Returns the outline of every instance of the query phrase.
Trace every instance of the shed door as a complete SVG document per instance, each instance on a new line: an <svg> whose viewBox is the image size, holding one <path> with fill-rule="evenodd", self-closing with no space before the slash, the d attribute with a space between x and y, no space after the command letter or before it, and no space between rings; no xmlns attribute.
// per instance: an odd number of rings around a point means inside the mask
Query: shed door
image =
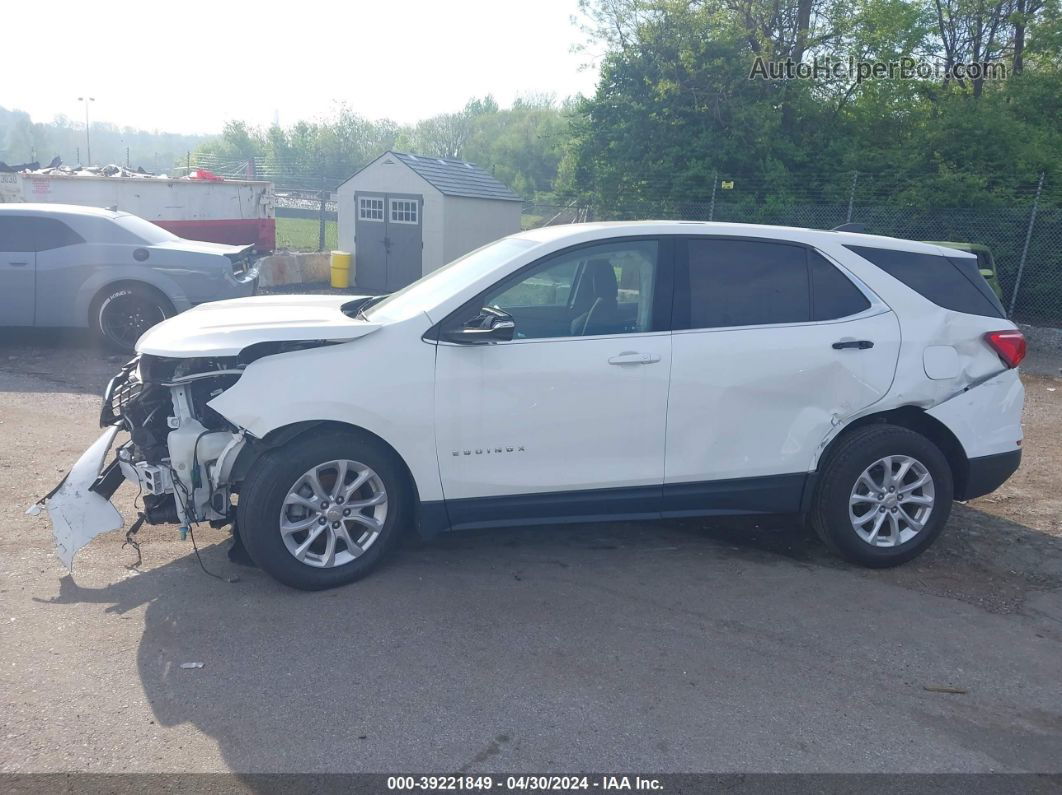
<svg viewBox="0 0 1062 795"><path fill-rule="evenodd" d="M420 278L422 274L422 215L423 201L421 195L357 193L356 198L357 214L355 228L356 254L356 280L359 287L379 291L394 291Z"/></svg>
<svg viewBox="0 0 1062 795"><path fill-rule="evenodd" d="M418 280L422 275L422 226L421 221L422 199L421 195L408 195L388 194L387 239L388 260L387 269L387 290L396 290Z"/></svg>
<svg viewBox="0 0 1062 795"><path fill-rule="evenodd" d="M356 197L355 241L356 249L356 282L359 287L376 291L385 291L387 262L386 247L386 196L382 194L364 194L358 193Z"/></svg>

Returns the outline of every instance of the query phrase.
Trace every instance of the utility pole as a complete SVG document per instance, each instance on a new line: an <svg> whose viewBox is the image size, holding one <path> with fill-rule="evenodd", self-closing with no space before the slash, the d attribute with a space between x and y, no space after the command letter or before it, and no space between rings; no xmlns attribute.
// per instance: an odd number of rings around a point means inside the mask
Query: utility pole
<svg viewBox="0 0 1062 795"><path fill-rule="evenodd" d="M323 174L321 177L321 188L319 194L320 205L319 206L319 232L318 251L324 251L326 239L325 233L326 229L326 202L328 197L328 193L326 189L325 178Z"/></svg>
<svg viewBox="0 0 1062 795"><path fill-rule="evenodd" d="M1041 171L1040 177L1031 211L1022 253L1017 272L1009 308L1009 315L1013 315L1029 248L1040 197L1045 177L1045 172Z"/></svg>
<svg viewBox="0 0 1062 795"><path fill-rule="evenodd" d="M90 135L89 103L95 101L95 97L82 96L77 99L84 104L86 132L86 153L87 165L91 165L92 160L91 156Z"/></svg>
<svg viewBox="0 0 1062 795"><path fill-rule="evenodd" d="M850 223L852 218L854 201L854 196L859 174L859 171L853 171L852 179L850 189L850 196L846 219L846 223Z"/></svg>
<svg viewBox="0 0 1062 795"><path fill-rule="evenodd" d="M710 204L708 216L708 220L712 222L714 215L714 209L716 194L718 183L718 175L717 171L713 171L713 180Z"/></svg>

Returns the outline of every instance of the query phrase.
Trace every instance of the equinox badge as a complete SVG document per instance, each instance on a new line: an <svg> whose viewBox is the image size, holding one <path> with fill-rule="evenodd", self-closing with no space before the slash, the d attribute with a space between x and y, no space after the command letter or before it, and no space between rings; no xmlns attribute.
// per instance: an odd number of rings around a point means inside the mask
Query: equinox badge
<svg viewBox="0 0 1062 795"><path fill-rule="evenodd" d="M525 446L517 446L515 447L510 446L506 447L498 447L459 451L452 451L452 456L469 456L474 455L512 453L525 452Z"/></svg>

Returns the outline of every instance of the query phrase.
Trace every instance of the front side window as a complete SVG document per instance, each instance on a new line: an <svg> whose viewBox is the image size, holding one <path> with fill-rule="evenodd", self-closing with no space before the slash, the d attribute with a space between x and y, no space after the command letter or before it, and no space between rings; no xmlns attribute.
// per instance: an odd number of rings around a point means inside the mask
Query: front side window
<svg viewBox="0 0 1062 795"><path fill-rule="evenodd" d="M715 328L807 322L811 319L810 291L805 248L793 245L749 240L715 239L690 239L688 243L688 328Z"/></svg>
<svg viewBox="0 0 1062 795"><path fill-rule="evenodd" d="M660 244L650 239L613 242L579 248L552 256L487 292L481 304L512 316L516 323L516 338L553 338L638 333L652 330L652 309Z"/></svg>

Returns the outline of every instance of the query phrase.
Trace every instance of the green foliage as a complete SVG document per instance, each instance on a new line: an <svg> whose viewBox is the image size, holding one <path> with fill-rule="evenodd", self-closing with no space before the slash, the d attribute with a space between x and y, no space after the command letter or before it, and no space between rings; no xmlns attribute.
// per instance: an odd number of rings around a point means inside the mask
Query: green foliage
<svg viewBox="0 0 1062 795"><path fill-rule="evenodd" d="M1050 185L1062 183L1062 70L1058 67L1062 36L1055 1L1025 0L1024 69L1014 74L1017 33L1012 12L1020 0L1005 0L998 7L967 0L946 4L940 17L929 0L780 0L583 0L592 42L605 50L597 93L579 105L570 147L560 169L561 191L602 208L669 208L681 203L708 202L715 178L736 180L741 189L726 200L761 210L786 204L840 202L847 198L852 171L864 174L857 195L894 205L921 207L991 206L1013 203L1043 169ZM1000 59L1013 69L1007 80L979 83L939 78L854 81L844 77L810 80L750 80L749 73L755 57L798 62L821 58L891 61L905 57L960 61ZM806 27L799 22L802 5L808 13Z"/></svg>
<svg viewBox="0 0 1062 795"><path fill-rule="evenodd" d="M88 165L84 124L75 122L64 116L59 116L49 123L34 123L26 112L0 108L0 160L12 165L36 160L46 166L57 155L66 165L77 165L79 158ZM130 127L120 128L112 124L92 122L90 133L93 165L128 162L133 168L142 167L149 172L168 171L176 162L183 164L187 154L206 141L208 137L139 130Z"/></svg>

